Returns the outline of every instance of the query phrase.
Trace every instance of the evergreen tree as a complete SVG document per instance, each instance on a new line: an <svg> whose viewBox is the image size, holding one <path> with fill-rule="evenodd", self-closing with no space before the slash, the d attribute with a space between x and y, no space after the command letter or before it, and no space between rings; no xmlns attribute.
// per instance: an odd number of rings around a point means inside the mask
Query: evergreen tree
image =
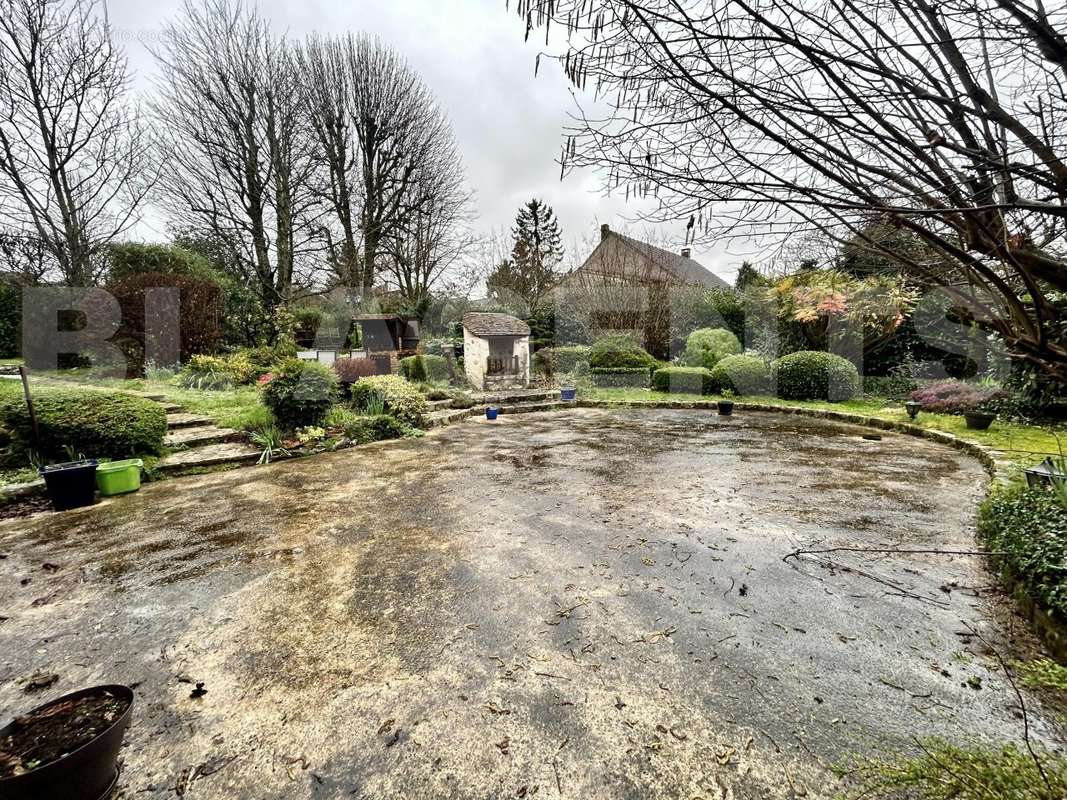
<svg viewBox="0 0 1067 800"><path fill-rule="evenodd" d="M738 291L742 291L752 285L763 285L767 282L763 275L748 261L744 261L738 271L735 281L735 287Z"/></svg>
<svg viewBox="0 0 1067 800"><path fill-rule="evenodd" d="M512 301L523 306L522 313L532 313L542 305L559 278L559 266L563 259L562 234L553 210L541 200L533 199L521 208L516 218L516 226L512 229L513 245L511 258L500 263L487 278L487 287L491 296L502 302Z"/></svg>

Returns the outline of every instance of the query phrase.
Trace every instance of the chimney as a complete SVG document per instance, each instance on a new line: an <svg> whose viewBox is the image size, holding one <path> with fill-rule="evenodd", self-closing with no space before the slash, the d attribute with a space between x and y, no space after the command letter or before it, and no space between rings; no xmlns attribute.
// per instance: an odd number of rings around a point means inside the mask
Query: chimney
<svg viewBox="0 0 1067 800"><path fill-rule="evenodd" d="M681 250L681 256L686 259L691 259L691 249L687 247Z"/></svg>
<svg viewBox="0 0 1067 800"><path fill-rule="evenodd" d="M607 224L601 224L601 239L602 241L606 239L610 233L610 226Z"/></svg>

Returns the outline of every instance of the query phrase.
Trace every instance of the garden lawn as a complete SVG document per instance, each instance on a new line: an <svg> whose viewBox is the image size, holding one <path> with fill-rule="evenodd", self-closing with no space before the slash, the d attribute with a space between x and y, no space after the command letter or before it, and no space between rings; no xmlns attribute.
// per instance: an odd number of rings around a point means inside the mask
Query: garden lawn
<svg viewBox="0 0 1067 800"><path fill-rule="evenodd" d="M1004 453L1008 459L1024 467L1038 463L1048 455L1058 456L1067 450L1067 426L1043 426L996 420L987 432L968 429L962 416L922 412L913 424L923 428L943 431ZM734 398L737 402L841 411L889 420L909 422L902 403L871 397L864 397L837 403L821 401L788 401L768 396L744 396ZM632 403L637 402L712 402L725 398L721 396L658 392L647 389L590 388L581 390L580 396L584 399L602 402Z"/></svg>

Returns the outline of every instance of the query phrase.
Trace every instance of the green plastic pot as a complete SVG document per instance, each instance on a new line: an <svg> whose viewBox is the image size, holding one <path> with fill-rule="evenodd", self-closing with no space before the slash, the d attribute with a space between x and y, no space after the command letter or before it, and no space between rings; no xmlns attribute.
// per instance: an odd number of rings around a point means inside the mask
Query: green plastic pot
<svg viewBox="0 0 1067 800"><path fill-rule="evenodd" d="M129 459L125 460L102 463L98 464L96 472L97 487L101 495L107 497L123 494L139 490L141 483L141 470L143 466L143 461L139 459Z"/></svg>

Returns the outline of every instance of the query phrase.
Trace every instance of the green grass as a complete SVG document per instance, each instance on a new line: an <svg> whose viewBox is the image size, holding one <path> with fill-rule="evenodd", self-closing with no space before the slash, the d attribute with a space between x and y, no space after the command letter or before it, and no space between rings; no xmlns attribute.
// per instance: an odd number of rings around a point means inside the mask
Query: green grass
<svg viewBox="0 0 1067 800"><path fill-rule="evenodd" d="M1067 796L1067 758L1035 747L1034 754L1010 744L996 749L988 747L959 747L937 738L919 741L920 753L913 757L899 757L892 759L858 759L850 766L839 771L854 788L839 795L847 799L894 797L904 796L921 800L1061 800Z"/></svg>
<svg viewBox="0 0 1067 800"><path fill-rule="evenodd" d="M1047 455L1059 455L1061 443L1067 451L1067 427L1030 425L997 420L987 432L968 429L962 416L940 414L920 413L914 424L925 429L939 430L982 445L1004 452L1007 458L1025 467L1040 462ZM835 410L902 422L910 422L903 408L903 404L878 398L864 397L838 403L819 401L786 401L772 397L745 397L733 398L740 402L773 405L784 405L825 410ZM701 402L712 402L723 397L691 394L668 394L646 389L624 389L591 388L581 390L582 399L609 402Z"/></svg>

